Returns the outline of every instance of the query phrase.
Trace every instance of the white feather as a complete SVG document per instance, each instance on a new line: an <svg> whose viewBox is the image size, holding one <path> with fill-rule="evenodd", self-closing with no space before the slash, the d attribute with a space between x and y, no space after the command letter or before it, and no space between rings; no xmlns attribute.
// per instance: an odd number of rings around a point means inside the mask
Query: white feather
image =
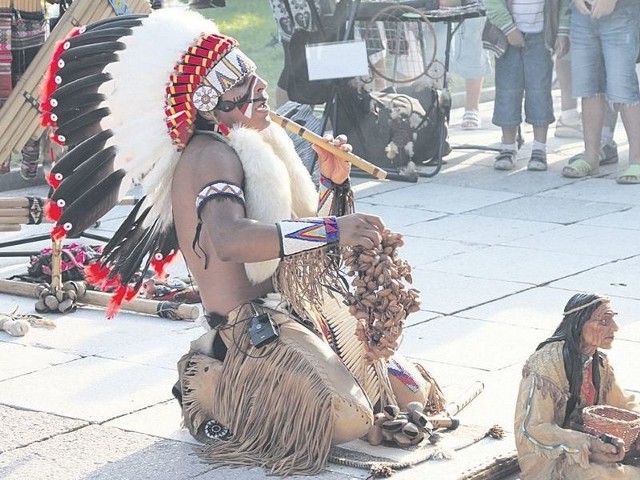
<svg viewBox="0 0 640 480"><path fill-rule="evenodd" d="M165 228L172 222L171 210L170 179L180 154L168 134L164 112L166 95L165 89L177 63L202 34L219 33L216 25L195 12L182 9L159 9L143 20L143 27L134 27L134 34L121 39L127 48L118 53L120 60L107 66L105 70L114 78L100 89L109 96L104 103L112 113L100 123L103 128L112 130L114 135L108 142L118 147L114 168L123 168L127 173L120 191L120 197L125 196L134 184L143 183L143 193L149 197L147 203L153 207L145 223L149 224L159 217Z"/></svg>
<svg viewBox="0 0 640 480"><path fill-rule="evenodd" d="M314 184L296 152L290 139L280 127L273 124L262 132L247 128L236 127L231 130L229 137L229 144L237 153L243 166L246 187L245 192L247 217L266 223L274 223L297 216L293 212L300 212L302 216L315 216L318 198ZM255 283L261 282L272 276L278 265L279 259L269 261L244 264L249 280Z"/></svg>

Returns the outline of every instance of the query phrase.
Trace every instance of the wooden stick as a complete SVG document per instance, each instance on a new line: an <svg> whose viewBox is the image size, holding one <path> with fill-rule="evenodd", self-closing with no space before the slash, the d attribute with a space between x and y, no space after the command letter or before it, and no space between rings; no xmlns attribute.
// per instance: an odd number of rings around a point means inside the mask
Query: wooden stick
<svg viewBox="0 0 640 480"><path fill-rule="evenodd" d="M484 383L478 380L470 385L456 400L448 403L445 408L445 413L450 416L455 416L480 394L484 389Z"/></svg>
<svg viewBox="0 0 640 480"><path fill-rule="evenodd" d="M26 208L3 208L0 204L0 217L17 217L21 218L28 217L29 210Z"/></svg>
<svg viewBox="0 0 640 480"><path fill-rule="evenodd" d="M133 299L135 300L123 302L121 308L128 311L145 314L156 315L162 318L167 318L177 320L194 320L198 318L199 314L199 308L195 305L180 303L142 299ZM36 285L31 283L0 279L0 293L37 298ZM87 291L78 301L93 306L106 307L111 299L111 295L106 293L93 291Z"/></svg>
<svg viewBox="0 0 640 480"><path fill-rule="evenodd" d="M36 109L25 99L24 95L28 94L38 99L40 82L45 72L56 43L63 38L77 24L85 25L104 18L115 16L115 13L111 7L108 0L75 0L62 17L45 43L40 49L31 63L16 85L7 101L0 111L0 158L6 158L13 151L20 151L30 138L39 138L43 130L39 123L39 115ZM129 2L131 13L149 13L151 10L149 1Z"/></svg>
<svg viewBox="0 0 640 480"><path fill-rule="evenodd" d="M352 153L345 152L338 147L328 142L327 140L302 126L271 111L270 116L273 121L282 127L292 132L325 150L329 151L339 158L349 162L364 171L379 179L383 179L387 177L387 172L372 164L358 156Z"/></svg>
<svg viewBox="0 0 640 480"><path fill-rule="evenodd" d="M6 225L19 224L23 223L24 220L27 220L27 217L22 217L16 216L8 217L2 216L4 217L0 217L0 225Z"/></svg>
<svg viewBox="0 0 640 480"><path fill-rule="evenodd" d="M8 198L0 198L0 208L28 208L29 204L28 197L10 197Z"/></svg>
<svg viewBox="0 0 640 480"><path fill-rule="evenodd" d="M56 292L62 288L62 275L61 266L62 258L61 260L62 250L62 239L52 240L51 267L51 289L54 294Z"/></svg>

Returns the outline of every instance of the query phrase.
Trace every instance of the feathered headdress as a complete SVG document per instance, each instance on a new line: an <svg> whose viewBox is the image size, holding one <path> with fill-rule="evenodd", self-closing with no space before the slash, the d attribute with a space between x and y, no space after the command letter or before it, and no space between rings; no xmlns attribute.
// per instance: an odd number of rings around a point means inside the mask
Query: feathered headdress
<svg viewBox="0 0 640 480"><path fill-rule="evenodd" d="M236 40L219 33L215 24L195 12L179 9L163 9L146 16L120 16L75 29L56 47L41 90L42 125L52 127L51 140L70 148L54 165L48 178L53 190L46 209L48 217L57 223L51 234L54 239L77 235L100 219L135 185L142 184L143 196L106 246L100 259L87 268L87 281L116 292L106 315L112 318L123 300L133 298L141 287L142 273L152 266L159 275L178 250L171 208L171 185L173 171L183 149L193 134L197 112L214 110L220 96L255 69L255 65L238 49Z"/></svg>

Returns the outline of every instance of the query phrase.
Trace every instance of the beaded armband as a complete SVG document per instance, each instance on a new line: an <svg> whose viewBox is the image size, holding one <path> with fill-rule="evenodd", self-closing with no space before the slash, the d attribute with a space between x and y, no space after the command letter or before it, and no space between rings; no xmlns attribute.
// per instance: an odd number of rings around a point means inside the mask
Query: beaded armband
<svg viewBox="0 0 640 480"><path fill-rule="evenodd" d="M200 217L201 211L205 204L212 199L223 197L232 198L240 201L244 206L245 200L243 190L238 186L232 183L224 181L215 181L208 184L197 194L195 204L198 217Z"/></svg>
<svg viewBox="0 0 640 480"><path fill-rule="evenodd" d="M208 265L208 257L206 253L201 247L199 242L202 226L202 220L201 216L202 210L207 203L211 200L219 198L228 198L240 202L244 207L245 201L244 192L240 186L226 181L218 180L209 183L203 187L197 195L195 200L196 212L198 221L194 238L192 243L192 247L197 256L200 257L196 251L196 245L204 255L205 259L205 264L204 268L206 269Z"/></svg>
<svg viewBox="0 0 640 480"><path fill-rule="evenodd" d="M280 241L280 257L292 255L300 252L317 248L327 245L339 242L339 232L336 218L332 216L329 217L307 218L300 219L286 220L276 223L278 230Z"/></svg>
<svg viewBox="0 0 640 480"><path fill-rule="evenodd" d="M319 192L318 215L324 216L327 215L336 215L341 216L348 210L344 204L345 198L351 189L349 180L348 179L340 185L336 184L325 176L321 175L319 183Z"/></svg>

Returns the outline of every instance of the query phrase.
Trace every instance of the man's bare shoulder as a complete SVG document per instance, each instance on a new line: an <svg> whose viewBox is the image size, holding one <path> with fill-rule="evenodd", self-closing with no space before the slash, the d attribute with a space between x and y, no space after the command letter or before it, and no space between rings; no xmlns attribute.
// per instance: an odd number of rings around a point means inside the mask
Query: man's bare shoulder
<svg viewBox="0 0 640 480"><path fill-rule="evenodd" d="M223 180L240 184L243 179L242 165L236 153L227 143L207 134L196 134L185 148L177 165L174 182L178 181L183 187L192 184L196 189L212 180Z"/></svg>

